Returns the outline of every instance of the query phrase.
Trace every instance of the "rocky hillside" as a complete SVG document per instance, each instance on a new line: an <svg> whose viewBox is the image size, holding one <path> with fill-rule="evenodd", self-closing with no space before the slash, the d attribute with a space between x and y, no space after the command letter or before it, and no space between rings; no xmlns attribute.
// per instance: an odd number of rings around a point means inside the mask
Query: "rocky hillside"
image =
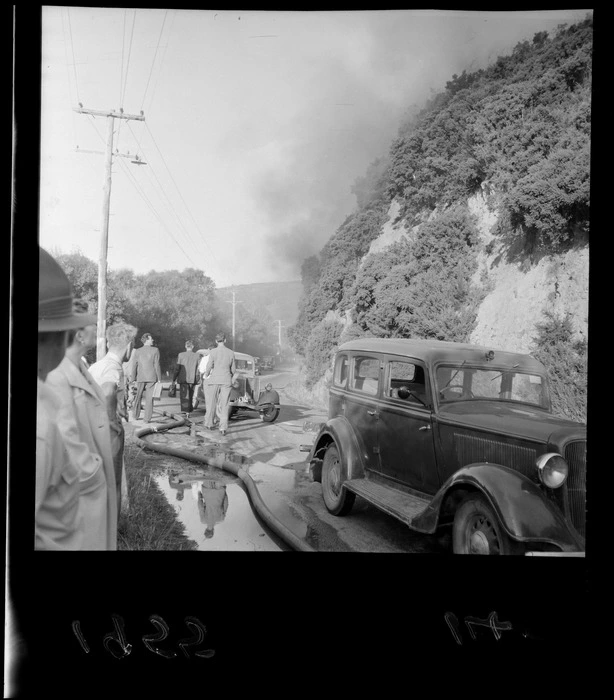
<svg viewBox="0 0 614 700"><path fill-rule="evenodd" d="M565 252L545 254L533 261L529 255L520 255L510 261L503 242L498 240L494 232L499 221L499 213L489 207L488 199L482 191L468 199L467 207L474 216L481 243L477 268L473 280L476 285L484 280L487 291L478 308L475 327L468 338L469 342L512 351L530 353L534 348L537 325L543 322L545 311L552 311L557 317L570 313L575 340L588 340L589 247L587 243L580 243ZM412 241L418 227L413 231L404 218L399 218L400 204L393 200L380 233L372 242L362 264L369 255L387 250L392 244L404 240ZM336 318L347 327L347 316L329 314L328 319Z"/></svg>
<svg viewBox="0 0 614 700"><path fill-rule="evenodd" d="M555 385L556 411L573 417L584 414L587 352L592 48L592 19L559 28L553 37L543 32L517 45L509 56L501 56L488 69L453 76L442 93L436 95L401 128L388 153L373 163L354 187L358 205L317 255L305 260L302 269L303 292L297 321L288 338L305 361L305 384L315 390L325 380L336 347L345 340L363 336L425 338L476 343L534 354L545 362Z"/></svg>

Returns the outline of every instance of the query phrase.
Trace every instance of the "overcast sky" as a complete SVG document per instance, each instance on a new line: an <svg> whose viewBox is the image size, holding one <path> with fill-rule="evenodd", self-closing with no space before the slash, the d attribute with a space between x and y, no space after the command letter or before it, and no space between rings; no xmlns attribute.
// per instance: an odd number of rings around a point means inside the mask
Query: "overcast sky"
<svg viewBox="0 0 614 700"><path fill-rule="evenodd" d="M75 113L78 103L91 110L122 110L127 114L144 113L145 121L114 119L113 147L120 154L113 158L108 260L110 269L131 268L136 272L199 267L220 286L299 279L302 259L318 252L356 205L351 187L372 161L386 153L405 115L444 87L453 74L482 68L537 32L584 19L590 10L535 12L374 11L366 12L252 12L106 8L47 7L43 8L40 225L40 244L52 252L80 252L98 261L103 203L104 153L108 118ZM145 165L132 163L135 153Z"/></svg>

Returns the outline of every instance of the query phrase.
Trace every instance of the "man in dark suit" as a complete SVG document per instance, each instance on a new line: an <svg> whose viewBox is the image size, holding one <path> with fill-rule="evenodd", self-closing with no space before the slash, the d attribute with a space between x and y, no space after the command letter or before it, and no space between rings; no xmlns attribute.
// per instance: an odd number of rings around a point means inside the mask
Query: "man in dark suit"
<svg viewBox="0 0 614 700"><path fill-rule="evenodd" d="M152 417L153 409L153 393L156 382L161 382L160 353L158 348L153 347L154 340L150 333L145 333L141 339L143 346L134 351L130 371L130 381L137 381L137 393L135 401L134 414L135 420L139 421L143 393L145 393L145 407L144 422L149 423Z"/></svg>
<svg viewBox="0 0 614 700"><path fill-rule="evenodd" d="M198 383L199 379L198 374L198 368L200 357L193 350L194 345L192 341L187 341L185 344L186 351L179 353L173 377L173 382L179 382L180 394L181 411L188 413L192 410L192 406L194 390Z"/></svg>

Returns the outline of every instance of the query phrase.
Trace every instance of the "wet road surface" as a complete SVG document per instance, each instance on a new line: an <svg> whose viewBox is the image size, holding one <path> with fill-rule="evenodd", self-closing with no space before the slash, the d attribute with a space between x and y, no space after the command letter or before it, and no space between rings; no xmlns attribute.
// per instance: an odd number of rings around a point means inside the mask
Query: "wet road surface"
<svg viewBox="0 0 614 700"><path fill-rule="evenodd" d="M333 516L325 508L319 483L310 482L305 453L299 446L313 442L318 424L327 418L322 411L294 404L284 397L283 388L290 373L277 372L266 377L280 390L282 405L280 415L274 423L263 423L256 412L242 411L231 421L226 436L203 428L204 411L199 409L190 415L196 431L184 428L145 437L148 442L158 442L193 451L212 461L227 459L241 466L253 479L266 506L287 528L318 551L443 553L446 545L436 538L415 533L399 522L358 498L350 514L344 517ZM153 478L185 527L187 536L202 550L235 551L284 551L290 548L267 528L252 508L245 488L240 479L222 469L165 455L157 455ZM154 421L166 422L161 412L179 412L178 399L170 399L164 391L162 398L154 403ZM130 425L138 430L141 423Z"/></svg>

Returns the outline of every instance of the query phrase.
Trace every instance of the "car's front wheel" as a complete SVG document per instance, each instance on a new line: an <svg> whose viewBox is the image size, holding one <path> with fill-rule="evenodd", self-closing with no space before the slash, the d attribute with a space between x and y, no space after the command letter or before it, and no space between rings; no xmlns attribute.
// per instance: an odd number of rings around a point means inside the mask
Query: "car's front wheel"
<svg viewBox="0 0 614 700"><path fill-rule="evenodd" d="M280 411L279 407L271 406L261 411L261 420L264 422L274 422L278 416Z"/></svg>
<svg viewBox="0 0 614 700"><path fill-rule="evenodd" d="M495 513L484 497L476 494L465 499L457 510L454 518L452 540L452 546L454 554L474 554L497 555L522 554L522 546L510 538L504 531Z"/></svg>
<svg viewBox="0 0 614 700"><path fill-rule="evenodd" d="M355 494L342 487L344 480L343 467L337 446L332 443L326 450L323 461L321 482L324 501L329 512L335 515L342 516L350 512L355 500Z"/></svg>

